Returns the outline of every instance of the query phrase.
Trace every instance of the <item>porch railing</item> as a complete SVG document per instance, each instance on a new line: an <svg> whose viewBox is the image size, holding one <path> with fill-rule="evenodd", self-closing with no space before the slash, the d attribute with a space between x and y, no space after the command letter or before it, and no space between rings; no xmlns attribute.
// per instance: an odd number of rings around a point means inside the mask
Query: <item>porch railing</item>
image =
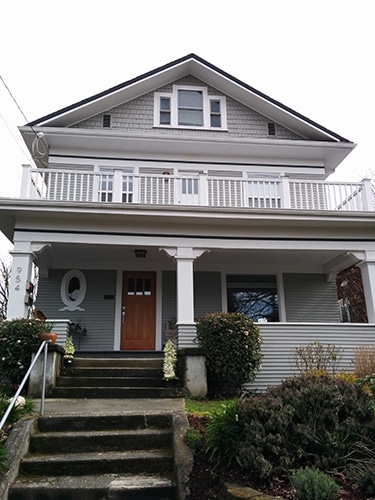
<svg viewBox="0 0 375 500"><path fill-rule="evenodd" d="M338 371L354 371L353 359L356 347L374 345L375 331L375 324L341 323L257 323L263 340L262 350L263 356L262 367L254 382L247 387L251 390L263 391L269 386L277 385L287 378L296 375L298 371L293 359L295 348L317 341L323 344L334 345L341 350L338 365Z"/></svg>
<svg viewBox="0 0 375 500"><path fill-rule="evenodd" d="M103 172L51 169L33 169L29 166L24 166L24 173L22 182L21 197L28 199L44 199L53 201L169 205L182 205L266 209L288 208L302 210L370 211L374 210L370 181L366 179L357 183L299 180L282 177L275 179L216 177L204 175L150 175L132 174L117 170Z"/></svg>

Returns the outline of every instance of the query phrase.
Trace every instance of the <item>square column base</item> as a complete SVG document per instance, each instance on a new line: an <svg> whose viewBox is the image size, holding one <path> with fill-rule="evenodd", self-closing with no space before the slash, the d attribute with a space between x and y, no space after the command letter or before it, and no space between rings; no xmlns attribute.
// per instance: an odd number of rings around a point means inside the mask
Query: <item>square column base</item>
<svg viewBox="0 0 375 500"><path fill-rule="evenodd" d="M189 395L193 397L201 398L206 396L208 391L207 378L206 357L203 351L198 348L191 348L187 349L182 349L178 351L178 356L180 361L180 365L184 388Z"/></svg>

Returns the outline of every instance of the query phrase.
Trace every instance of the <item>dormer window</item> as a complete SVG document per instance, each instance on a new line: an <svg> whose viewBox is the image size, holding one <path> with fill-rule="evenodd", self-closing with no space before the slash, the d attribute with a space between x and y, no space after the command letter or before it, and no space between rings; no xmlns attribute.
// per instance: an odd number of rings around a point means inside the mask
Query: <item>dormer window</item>
<svg viewBox="0 0 375 500"><path fill-rule="evenodd" d="M187 128L226 129L226 102L224 96L213 96L209 95L206 87L200 87L180 86L174 85L172 94L160 93L155 93L155 101L154 124L156 126L176 128Z"/></svg>
<svg viewBox="0 0 375 500"><path fill-rule="evenodd" d="M188 126L203 127L203 92L198 90L188 90L178 89L178 126Z"/></svg>
<svg viewBox="0 0 375 500"><path fill-rule="evenodd" d="M160 125L170 125L171 123L171 99L166 97L161 97L160 100Z"/></svg>

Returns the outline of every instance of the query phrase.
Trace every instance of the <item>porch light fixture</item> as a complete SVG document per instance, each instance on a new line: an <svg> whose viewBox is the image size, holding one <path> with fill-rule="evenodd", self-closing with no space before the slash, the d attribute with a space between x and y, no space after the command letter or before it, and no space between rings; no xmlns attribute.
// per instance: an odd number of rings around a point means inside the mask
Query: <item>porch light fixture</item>
<svg viewBox="0 0 375 500"><path fill-rule="evenodd" d="M147 251L143 249L136 249L135 252L135 258L145 258L147 254Z"/></svg>

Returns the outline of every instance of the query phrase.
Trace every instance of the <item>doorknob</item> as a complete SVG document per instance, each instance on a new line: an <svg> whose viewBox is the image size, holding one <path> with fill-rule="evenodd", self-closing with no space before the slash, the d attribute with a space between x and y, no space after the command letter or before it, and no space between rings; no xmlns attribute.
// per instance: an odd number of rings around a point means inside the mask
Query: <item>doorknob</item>
<svg viewBox="0 0 375 500"><path fill-rule="evenodd" d="M122 306L122 323L124 323L125 319L125 306Z"/></svg>

